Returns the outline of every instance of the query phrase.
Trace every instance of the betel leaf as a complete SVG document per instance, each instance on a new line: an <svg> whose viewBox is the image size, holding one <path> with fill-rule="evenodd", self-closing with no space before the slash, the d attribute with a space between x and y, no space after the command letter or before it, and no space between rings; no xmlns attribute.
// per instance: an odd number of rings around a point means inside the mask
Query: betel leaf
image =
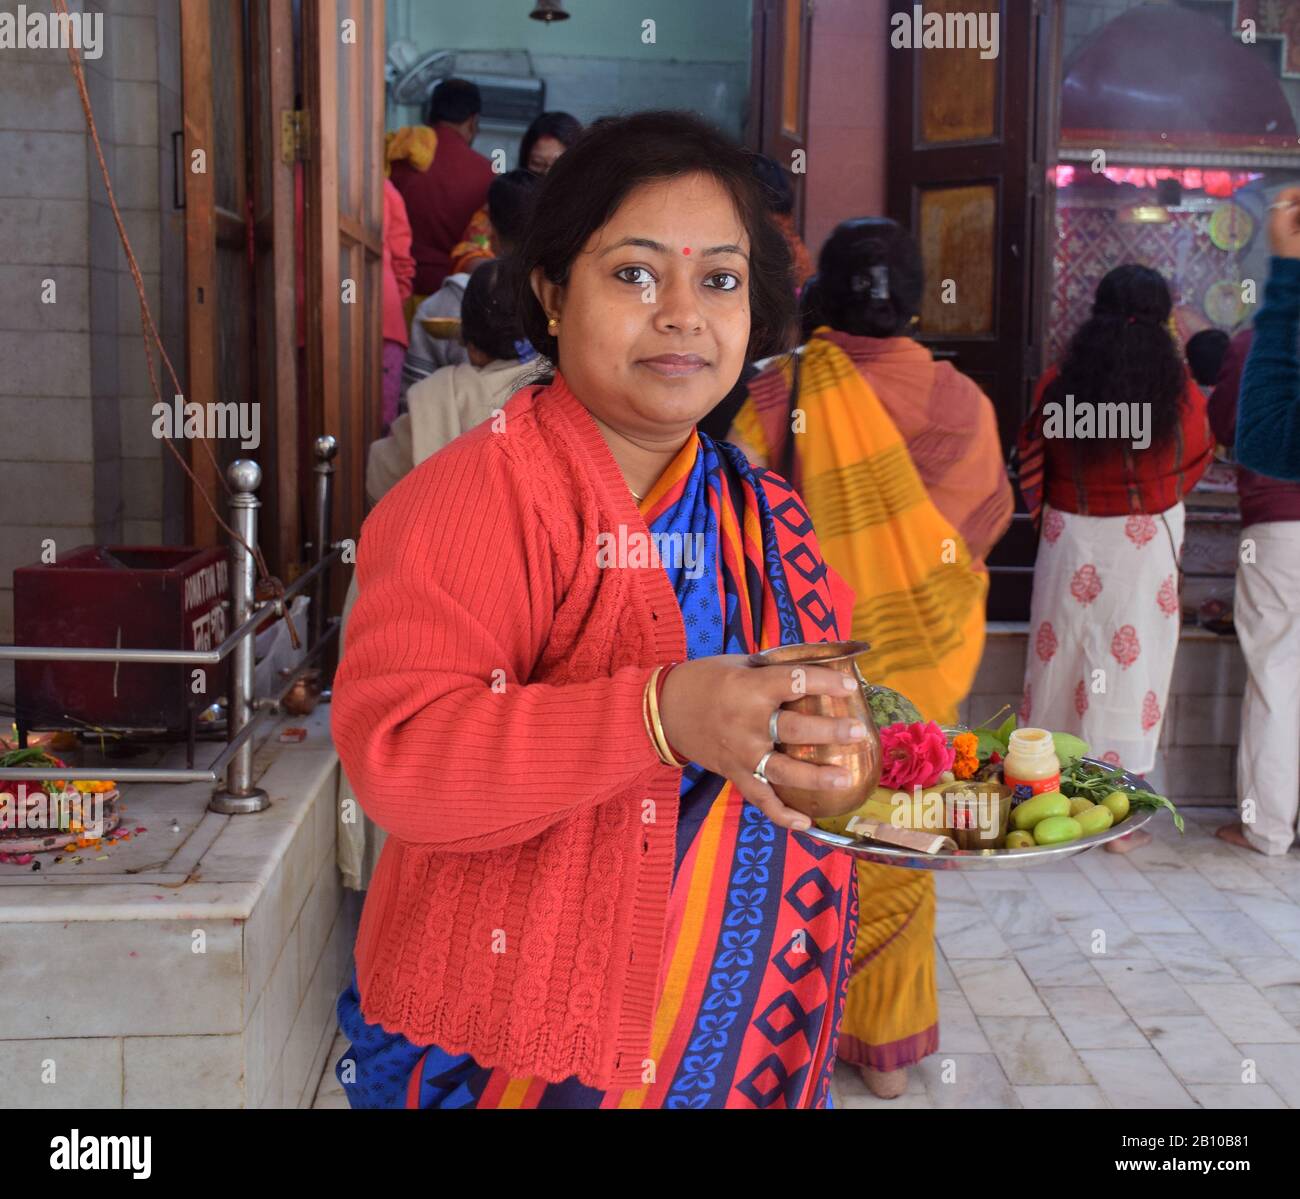
<svg viewBox="0 0 1300 1199"><path fill-rule="evenodd" d="M14 768L25 765L33 764L42 765L52 765L56 764L47 751L38 747L30 747L22 749L16 749L0 755L0 768Z"/></svg>
<svg viewBox="0 0 1300 1199"><path fill-rule="evenodd" d="M986 759L995 751L1005 756L1007 747L998 739L996 734L985 729L975 730L977 738L977 758Z"/></svg>
<svg viewBox="0 0 1300 1199"><path fill-rule="evenodd" d="M1185 832L1185 828L1183 819L1172 802L1163 796L1144 791L1129 791L1130 807L1136 807L1157 809L1166 808L1171 812L1176 827L1181 834Z"/></svg>
<svg viewBox="0 0 1300 1199"><path fill-rule="evenodd" d="M1005 757L1008 752L1008 740L1010 733L1016 726L1016 718L1013 712L1000 727L994 728L993 723L1008 709L1009 705L1005 706L983 723L972 730L977 736L977 756L982 759L987 759L994 751Z"/></svg>

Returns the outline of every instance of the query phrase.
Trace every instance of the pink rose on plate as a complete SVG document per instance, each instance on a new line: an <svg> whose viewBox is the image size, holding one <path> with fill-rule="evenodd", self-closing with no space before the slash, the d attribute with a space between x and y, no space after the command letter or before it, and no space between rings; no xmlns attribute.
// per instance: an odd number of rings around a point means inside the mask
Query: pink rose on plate
<svg viewBox="0 0 1300 1199"><path fill-rule="evenodd" d="M909 790L914 786L932 786L943 772L952 769L956 751L948 745L946 737L938 725L932 722L898 723L879 730L882 752L882 767L880 785L895 790Z"/></svg>

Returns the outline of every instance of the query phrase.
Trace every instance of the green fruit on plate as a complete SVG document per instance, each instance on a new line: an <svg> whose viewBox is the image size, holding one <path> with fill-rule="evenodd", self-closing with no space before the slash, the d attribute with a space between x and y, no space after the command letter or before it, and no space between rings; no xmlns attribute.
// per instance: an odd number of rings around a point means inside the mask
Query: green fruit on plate
<svg viewBox="0 0 1300 1199"><path fill-rule="evenodd" d="M1096 806L1092 801L1082 797L1071 800L1070 808L1068 815L1075 817L1084 812Z"/></svg>
<svg viewBox="0 0 1300 1199"><path fill-rule="evenodd" d="M1116 790L1110 793L1101 801L1103 806L1109 810L1114 818L1114 823L1119 823L1129 814L1130 808L1129 796L1124 792Z"/></svg>
<svg viewBox="0 0 1300 1199"><path fill-rule="evenodd" d="M1012 822L1017 830L1031 830L1041 821L1047 818L1069 816L1070 800L1058 790L1037 795L1014 808L1011 814Z"/></svg>
<svg viewBox="0 0 1300 1199"><path fill-rule="evenodd" d="M1028 831L1018 830L1008 833L1005 844L1007 849L1033 848L1036 844L1033 834Z"/></svg>
<svg viewBox="0 0 1300 1199"><path fill-rule="evenodd" d="M1037 845L1051 845L1062 844L1082 838L1083 830L1079 821L1066 815L1057 815L1041 820L1034 825L1033 836Z"/></svg>
<svg viewBox="0 0 1300 1199"><path fill-rule="evenodd" d="M1064 733L1052 733L1053 744L1055 753L1062 766L1068 766L1089 752L1089 745L1079 737Z"/></svg>
<svg viewBox="0 0 1300 1199"><path fill-rule="evenodd" d="M877 787L858 808L838 816L815 819L815 823L821 830L844 835L848 833L847 825L857 816L880 823L893 824L897 816L900 827L909 828L914 827L911 820L914 805L909 801L900 805L895 803L893 789ZM915 827L923 827L918 823Z"/></svg>
<svg viewBox="0 0 1300 1199"><path fill-rule="evenodd" d="M1088 810L1078 814L1074 817L1082 828L1084 836L1090 836L1104 831L1112 826L1114 822L1114 817L1110 810L1103 806L1094 806Z"/></svg>

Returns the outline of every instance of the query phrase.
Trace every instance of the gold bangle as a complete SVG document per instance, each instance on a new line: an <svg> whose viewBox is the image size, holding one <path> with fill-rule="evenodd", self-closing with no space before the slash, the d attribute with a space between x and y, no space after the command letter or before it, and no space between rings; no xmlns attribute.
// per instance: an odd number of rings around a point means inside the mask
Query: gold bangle
<svg viewBox="0 0 1300 1199"><path fill-rule="evenodd" d="M652 673L646 688L643 692L643 719L647 734L658 757L662 764L670 766L676 766L675 762L670 755L666 755L662 744L654 729L651 716L651 705L654 701L654 691L657 680L662 667L657 667Z"/></svg>
<svg viewBox="0 0 1300 1199"><path fill-rule="evenodd" d="M649 683L643 692L642 703L644 726L648 737L660 761L667 765L659 748L650 719L649 708L649 696L657 675L652 673Z"/></svg>
<svg viewBox="0 0 1300 1199"><path fill-rule="evenodd" d="M648 691L649 707L657 748L663 761L677 769L683 769L690 763L677 761L672 752L663 729L659 712L657 692L655 686L659 675L664 668L659 665L652 674Z"/></svg>

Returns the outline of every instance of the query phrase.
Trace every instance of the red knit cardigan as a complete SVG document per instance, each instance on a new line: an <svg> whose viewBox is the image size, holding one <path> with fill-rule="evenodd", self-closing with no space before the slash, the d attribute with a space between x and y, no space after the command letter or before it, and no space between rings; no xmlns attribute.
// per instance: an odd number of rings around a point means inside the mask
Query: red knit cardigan
<svg viewBox="0 0 1300 1199"><path fill-rule="evenodd" d="M358 552L360 595L350 616L346 652L335 681L332 723L337 749L362 807L389 834L366 900L355 949L362 1014L413 1041L471 1054L479 1064L556 1082L573 1075L594 1088L640 1084L650 1044L673 868L680 772L660 764L642 722L642 694L653 665L686 658L685 629L671 584L662 568L598 569L596 534L619 527L647 531L635 502L593 418L559 378L550 388L526 388L507 403L501 432L482 424L420 465L387 495L365 523Z"/></svg>

